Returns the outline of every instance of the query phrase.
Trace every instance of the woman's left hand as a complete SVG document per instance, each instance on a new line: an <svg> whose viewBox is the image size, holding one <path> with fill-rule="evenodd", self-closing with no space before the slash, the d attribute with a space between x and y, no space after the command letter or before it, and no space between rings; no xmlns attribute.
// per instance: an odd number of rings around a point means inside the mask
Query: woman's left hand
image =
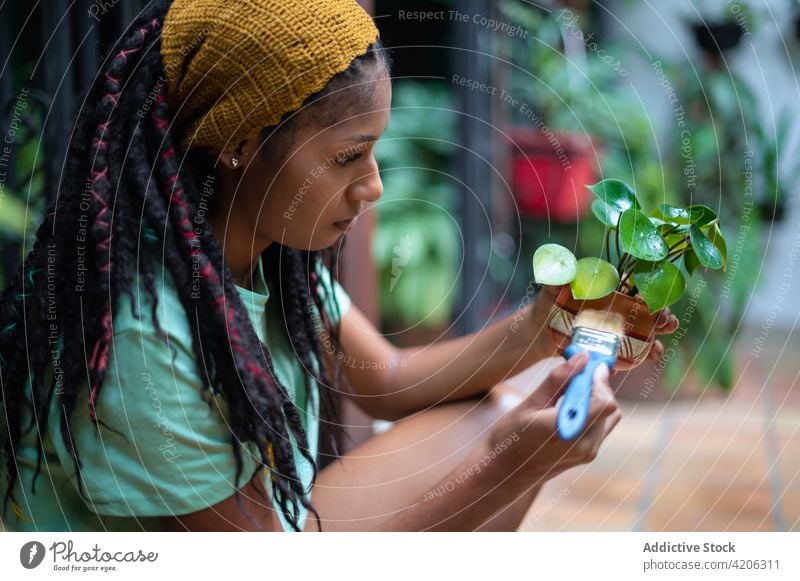
<svg viewBox="0 0 800 581"><path fill-rule="evenodd" d="M679 321L669 308L664 308L659 313L659 317L656 324L655 335L667 335L676 331L679 326ZM654 361L659 361L662 357L664 353L664 347L660 340L655 340L648 354L648 358Z"/></svg>

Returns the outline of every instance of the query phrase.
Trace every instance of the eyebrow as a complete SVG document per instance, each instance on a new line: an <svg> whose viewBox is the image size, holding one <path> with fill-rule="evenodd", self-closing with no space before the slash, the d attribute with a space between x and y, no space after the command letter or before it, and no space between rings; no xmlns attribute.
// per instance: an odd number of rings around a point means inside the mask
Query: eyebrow
<svg viewBox="0 0 800 581"><path fill-rule="evenodd" d="M376 141L379 138L373 135L365 134L361 134L352 137L348 139L348 141L358 143L362 143Z"/></svg>

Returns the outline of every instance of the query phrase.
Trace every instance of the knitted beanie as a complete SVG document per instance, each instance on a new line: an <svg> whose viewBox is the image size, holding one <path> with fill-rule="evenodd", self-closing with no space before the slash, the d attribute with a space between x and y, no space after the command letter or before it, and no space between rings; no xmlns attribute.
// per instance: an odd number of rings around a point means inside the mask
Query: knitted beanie
<svg viewBox="0 0 800 581"><path fill-rule="evenodd" d="M378 31L369 15L353 0L175 0L168 10L162 31L161 55L165 70L169 102L174 115L174 128L182 137L182 147L208 147L220 152L233 150L241 140L258 130L278 123L284 114L298 109L307 97L323 88L335 74L343 71L378 38Z"/></svg>

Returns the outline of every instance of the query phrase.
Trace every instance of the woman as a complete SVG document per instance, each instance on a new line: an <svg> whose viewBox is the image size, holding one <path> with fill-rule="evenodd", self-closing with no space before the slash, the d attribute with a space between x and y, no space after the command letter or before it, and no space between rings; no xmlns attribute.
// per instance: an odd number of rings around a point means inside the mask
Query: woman
<svg viewBox="0 0 800 581"><path fill-rule="evenodd" d="M603 371L596 375L589 427L573 446L554 437L554 403L566 381L586 364L581 357L556 366L531 394L501 382L555 353L542 325L554 297L551 288L521 313L520 331L504 320L472 335L419 350L397 350L377 333L332 276L337 262L331 248L368 204L380 199L382 187L372 149L388 123L391 94L389 64L371 18L352 0L291 1L157 0L136 19L104 65L86 99L75 128L65 181L38 231L34 247L0 302L0 359L4 412L4 524L11 530L506 530L515 529L543 482L571 466L590 461L620 416ZM374 417L397 420L396 426L317 473L319 424L325 421L333 438L339 425L333 400L348 396ZM677 322L665 312L665 332Z"/></svg>

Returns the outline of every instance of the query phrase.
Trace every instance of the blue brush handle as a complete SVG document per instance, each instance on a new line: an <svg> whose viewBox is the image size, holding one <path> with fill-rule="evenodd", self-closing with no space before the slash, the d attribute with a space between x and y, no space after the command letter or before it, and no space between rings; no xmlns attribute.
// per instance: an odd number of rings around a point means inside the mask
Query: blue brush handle
<svg viewBox="0 0 800 581"><path fill-rule="evenodd" d="M557 418L557 428L559 436L566 441L573 440L584 428L589 414L593 375L597 365L606 364L610 371L613 367L616 359L593 351L589 351L589 360L583 370L571 380L563 397ZM569 359L585 350L576 345L569 345L565 351L565 358Z"/></svg>

